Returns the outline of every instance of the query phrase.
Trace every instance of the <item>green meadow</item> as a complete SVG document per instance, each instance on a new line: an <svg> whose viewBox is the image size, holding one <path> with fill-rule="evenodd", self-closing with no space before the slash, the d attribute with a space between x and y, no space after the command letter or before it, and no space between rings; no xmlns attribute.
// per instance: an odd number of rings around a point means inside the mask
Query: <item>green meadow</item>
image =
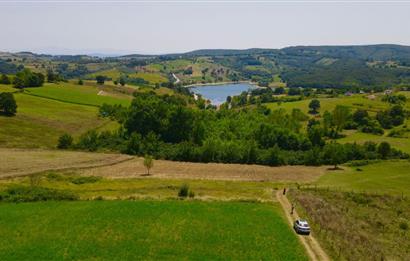
<svg viewBox="0 0 410 261"><path fill-rule="evenodd" d="M68 83L61 83L57 84L46 84L42 87L36 88L28 88L24 90L28 94L51 99L72 103L84 105L99 106L105 103L110 104L120 104L126 106L130 104L132 97L130 96L115 94L105 91L94 86L83 85L79 85Z"/></svg>
<svg viewBox="0 0 410 261"><path fill-rule="evenodd" d="M344 191L365 192L381 194L400 195L403 193L405 195L410 195L410 161L406 160L395 160L390 161L382 161L364 166L354 167L343 166L347 170L341 171L336 171L330 170L317 181L317 186L324 187L328 187L334 189L339 189Z"/></svg>
<svg viewBox="0 0 410 261"><path fill-rule="evenodd" d="M390 143L393 147L402 151L410 154L410 139L408 138L404 138L390 137L386 136L386 132L384 135L375 135L367 133L363 133L358 131L351 133L347 134L345 138L338 139L338 142L343 143L351 143L355 142L360 144L366 142L366 141L370 141L378 143L382 142L386 142Z"/></svg>
<svg viewBox="0 0 410 261"><path fill-rule="evenodd" d="M275 204L228 202L172 201L82 201L78 202L48 202L9 204L0 204L0 260L7 260L308 260L296 236L286 222L279 205Z"/></svg>
<svg viewBox="0 0 410 261"><path fill-rule="evenodd" d="M55 147L57 143L58 137L65 133L69 133L76 137L91 129L113 129L117 124L110 121L111 120L103 119L98 117L98 107L92 106L86 106L68 102L62 102L57 99L39 97L23 93L15 93L14 96L18 106L16 115L12 117L0 116L0 146L4 147L45 148ZM46 90L51 90L58 87L41 87L34 91L43 92L42 88L46 88ZM71 96L62 96L57 97L62 100L65 99L69 100ZM55 97L56 93L61 93L58 91L51 91L49 95ZM1 86L0 92L8 89ZM89 101L86 97L78 101ZM76 97L75 93L72 97Z"/></svg>
<svg viewBox="0 0 410 261"><path fill-rule="evenodd" d="M367 110L370 112L376 112L388 108L388 103L381 101L381 97L377 97L375 100L371 100L366 97L366 95L354 95L352 96L340 96L336 98L318 98L321 106L319 110L321 114L326 111L331 111L338 105L342 105L350 107L352 110L357 109L362 109ZM312 99L306 99L299 101L294 102L276 103L268 103L267 105L270 109L275 110L280 109L284 109L290 113L293 109L300 109L305 113L309 113L309 104Z"/></svg>

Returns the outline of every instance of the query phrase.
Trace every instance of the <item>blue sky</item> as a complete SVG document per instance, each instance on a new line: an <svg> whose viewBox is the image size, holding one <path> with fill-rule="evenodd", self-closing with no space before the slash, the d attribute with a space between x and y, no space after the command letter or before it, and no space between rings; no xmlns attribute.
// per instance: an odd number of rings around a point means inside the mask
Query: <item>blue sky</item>
<svg viewBox="0 0 410 261"><path fill-rule="evenodd" d="M14 1L0 0L0 20L2 35L0 42L0 51L31 51L47 53L63 53L67 54L82 53L167 53L182 52L198 49L228 48L241 49L258 47L263 48L278 48L297 45L336 45L389 43L410 45L410 1L359 2L345 1L286 1L225 1L221 2L211 1L158 1L151 3L147 1L130 0L121 2L109 1L78 1L72 0Z"/></svg>

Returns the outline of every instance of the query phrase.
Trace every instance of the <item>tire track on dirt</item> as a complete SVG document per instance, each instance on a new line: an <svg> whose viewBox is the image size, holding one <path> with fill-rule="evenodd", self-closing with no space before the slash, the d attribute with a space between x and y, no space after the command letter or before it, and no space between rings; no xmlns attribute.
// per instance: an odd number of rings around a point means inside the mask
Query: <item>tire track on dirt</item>
<svg viewBox="0 0 410 261"><path fill-rule="evenodd" d="M326 253L321 247L319 243L314 236L311 234L308 236L296 235L305 248L308 255L311 260L316 261L329 261L330 259ZM293 211L293 215L289 214L292 207L291 204L285 195L283 195L282 191L278 190L276 193L276 197L278 201L281 205L285 213L287 219L293 231L293 221L300 218L296 210Z"/></svg>

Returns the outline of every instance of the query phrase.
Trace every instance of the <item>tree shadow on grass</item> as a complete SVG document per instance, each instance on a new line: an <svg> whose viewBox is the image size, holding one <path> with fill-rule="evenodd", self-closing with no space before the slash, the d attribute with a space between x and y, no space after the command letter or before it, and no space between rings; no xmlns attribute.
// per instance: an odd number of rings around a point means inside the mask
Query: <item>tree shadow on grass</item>
<svg viewBox="0 0 410 261"><path fill-rule="evenodd" d="M1 111L0 112L0 117L13 117L17 114L8 113Z"/></svg>

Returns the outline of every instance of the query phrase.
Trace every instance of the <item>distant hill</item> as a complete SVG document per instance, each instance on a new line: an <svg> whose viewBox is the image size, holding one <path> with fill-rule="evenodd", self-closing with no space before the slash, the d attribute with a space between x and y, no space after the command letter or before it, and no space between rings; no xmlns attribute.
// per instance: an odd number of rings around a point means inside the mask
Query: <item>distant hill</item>
<svg viewBox="0 0 410 261"><path fill-rule="evenodd" d="M337 88L359 88L378 87L385 88L393 86L410 86L410 46L387 44L378 45L322 46L298 46L275 49L254 48L242 50L228 49L204 49L183 53L157 55L133 54L116 57L98 57L86 55L40 55L29 52L11 53L0 53L0 73L16 73L17 67L22 65L36 68L41 71L51 66L65 77L77 78L102 71L115 71L119 75L131 75L137 71L153 73L171 79L172 73L180 74L186 84L224 81L251 80L265 86L275 86L285 84L290 87Z"/></svg>

